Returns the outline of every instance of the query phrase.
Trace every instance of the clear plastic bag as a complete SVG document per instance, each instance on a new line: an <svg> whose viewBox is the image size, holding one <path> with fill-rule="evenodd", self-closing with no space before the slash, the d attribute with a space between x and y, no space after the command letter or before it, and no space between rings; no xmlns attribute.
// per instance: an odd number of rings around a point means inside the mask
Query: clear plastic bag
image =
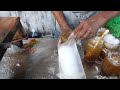
<svg viewBox="0 0 120 90"><path fill-rule="evenodd" d="M59 70L58 77L61 79L86 79L86 77L82 63L81 58L78 51L76 41L74 38L72 38L66 41L66 42L59 45L58 46L58 54L59 66Z"/></svg>

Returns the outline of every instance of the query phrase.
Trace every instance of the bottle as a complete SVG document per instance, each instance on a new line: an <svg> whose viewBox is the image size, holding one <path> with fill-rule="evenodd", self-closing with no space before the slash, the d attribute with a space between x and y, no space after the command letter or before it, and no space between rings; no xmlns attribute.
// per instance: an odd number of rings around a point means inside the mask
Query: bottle
<svg viewBox="0 0 120 90"><path fill-rule="evenodd" d="M34 30L36 29L32 29L31 34L32 39L33 38L37 38L38 37L38 33Z"/></svg>

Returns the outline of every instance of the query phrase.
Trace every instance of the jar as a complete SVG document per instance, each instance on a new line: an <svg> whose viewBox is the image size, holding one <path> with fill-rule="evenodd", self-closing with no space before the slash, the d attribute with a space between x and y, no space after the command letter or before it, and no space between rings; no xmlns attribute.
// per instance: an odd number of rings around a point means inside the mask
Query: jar
<svg viewBox="0 0 120 90"><path fill-rule="evenodd" d="M103 60L104 59L107 54L108 56L108 52L114 51L115 52L116 50L116 53L119 49L120 45L119 44L119 40L114 37L110 34L109 34L105 36L103 42L104 40L104 44L103 49L100 55L100 58L99 58L102 62Z"/></svg>
<svg viewBox="0 0 120 90"><path fill-rule="evenodd" d="M100 43L96 48L95 45L99 39L101 37L96 36L96 37L88 39L85 44L85 46L84 50L85 48L84 53L84 59L89 62L95 62L98 58L99 57L101 52L103 48L103 41L102 39Z"/></svg>
<svg viewBox="0 0 120 90"><path fill-rule="evenodd" d="M120 54L118 52L112 51L110 53L109 51L107 55L104 59L101 67L102 74L107 76L116 75L120 75Z"/></svg>
<svg viewBox="0 0 120 90"><path fill-rule="evenodd" d="M115 51L119 49L119 44L110 44L110 43L105 41L104 44L107 49L114 50Z"/></svg>
<svg viewBox="0 0 120 90"><path fill-rule="evenodd" d="M107 47L107 49L115 51L119 49L120 43L119 39L116 38L110 34L109 34L105 36L104 39L104 45L106 49Z"/></svg>
<svg viewBox="0 0 120 90"><path fill-rule="evenodd" d="M102 65L102 62L105 57L109 51L108 49L104 48L104 45L103 48L98 59L100 65L101 63Z"/></svg>

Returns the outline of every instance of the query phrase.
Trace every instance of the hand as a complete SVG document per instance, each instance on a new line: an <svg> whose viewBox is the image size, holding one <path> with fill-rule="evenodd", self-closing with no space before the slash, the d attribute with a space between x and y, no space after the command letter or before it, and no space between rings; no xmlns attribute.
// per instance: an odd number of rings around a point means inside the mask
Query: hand
<svg viewBox="0 0 120 90"><path fill-rule="evenodd" d="M75 29L73 33L74 33L75 37L78 39L85 39L89 37L90 36L94 36L99 28L104 24L106 20L105 19L105 18L98 16L100 17L97 16L95 16L91 18L86 20L82 21L79 26Z"/></svg>
<svg viewBox="0 0 120 90"><path fill-rule="evenodd" d="M69 29L62 30L62 31L59 37L58 44L60 44L66 41L71 34L72 33L72 29L69 28Z"/></svg>

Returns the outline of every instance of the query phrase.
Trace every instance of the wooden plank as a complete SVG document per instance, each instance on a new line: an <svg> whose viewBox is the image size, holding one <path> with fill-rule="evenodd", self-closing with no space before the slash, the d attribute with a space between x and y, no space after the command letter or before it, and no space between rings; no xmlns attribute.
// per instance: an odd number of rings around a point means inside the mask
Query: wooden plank
<svg viewBox="0 0 120 90"><path fill-rule="evenodd" d="M3 17L1 18L0 19L0 60L1 60L3 56L7 49L8 48L4 48L3 44L2 46L1 43L6 43L11 41L14 36L15 32L16 33L18 26L18 25L20 18L18 17Z"/></svg>
<svg viewBox="0 0 120 90"><path fill-rule="evenodd" d="M3 43L7 42L11 42L9 41L14 37L8 34L10 33L13 34L15 34L18 23L19 20L21 20L17 17L2 17L0 20L0 43L5 42ZM9 35L11 37L6 37Z"/></svg>

